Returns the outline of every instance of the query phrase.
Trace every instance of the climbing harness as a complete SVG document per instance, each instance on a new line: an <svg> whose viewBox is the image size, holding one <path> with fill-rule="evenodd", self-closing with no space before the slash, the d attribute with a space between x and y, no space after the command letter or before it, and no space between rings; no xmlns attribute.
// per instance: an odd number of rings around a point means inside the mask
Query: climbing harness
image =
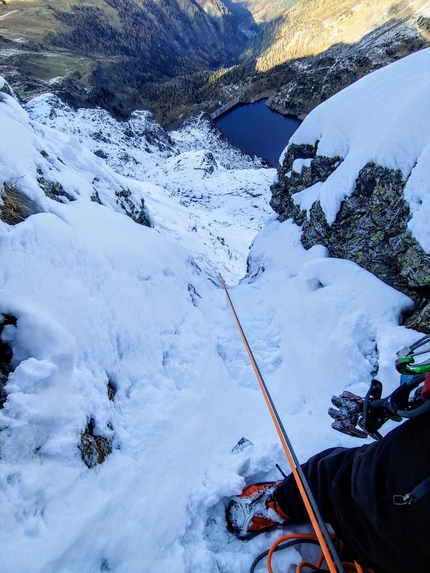
<svg viewBox="0 0 430 573"><path fill-rule="evenodd" d="M360 438L372 437L376 439L382 439L381 434L377 431L389 420L399 422L404 418L415 418L430 410L430 358L420 364L415 363L416 357L430 353L430 335L426 335L415 343L402 349L397 353L396 368L401 375L401 384L389 396L382 398L383 387L381 382L375 379L371 381L370 388L364 398L347 391L338 396L333 396L331 401L335 408L329 408L328 413L335 420L332 424L333 428L343 433Z"/></svg>
<svg viewBox="0 0 430 573"><path fill-rule="evenodd" d="M346 573L320 512L315 499L289 439L254 357L239 320L227 289L225 283L221 282L238 329L265 400L286 455L298 488L306 508L317 539L320 545L330 573ZM271 553L268 557L268 563L269 573L272 573L270 562Z"/></svg>

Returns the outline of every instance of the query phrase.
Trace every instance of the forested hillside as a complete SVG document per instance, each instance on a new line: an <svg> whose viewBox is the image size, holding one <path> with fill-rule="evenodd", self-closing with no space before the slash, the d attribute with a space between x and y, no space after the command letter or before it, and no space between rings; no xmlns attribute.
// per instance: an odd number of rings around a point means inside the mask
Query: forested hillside
<svg viewBox="0 0 430 573"><path fill-rule="evenodd" d="M270 21L287 12L291 8L300 2L300 0L275 0L271 1L263 0L246 0L237 3L245 7L249 10L257 24L265 23ZM234 6L235 0L231 0L231 1Z"/></svg>
<svg viewBox="0 0 430 573"><path fill-rule="evenodd" d="M5 48L1 72L10 77L16 71L36 81L56 80L58 75L69 80L58 91L72 103L105 106L119 116L126 115L133 109L144 106L141 96L144 85L168 81L173 78L231 65L236 62L247 41L246 24L239 27L240 21L220 0L166 0L158 1L126 0L95 0L83 2L65 1L54 2L10 0L0 10L0 48ZM91 88L91 95L86 97L79 87ZM34 86L26 86L33 96Z"/></svg>
<svg viewBox="0 0 430 573"><path fill-rule="evenodd" d="M86 0L79 3L75 0L7 0L0 7L0 71L10 82L23 100L52 90L74 107L102 106L119 118L126 118L135 109L150 109L164 126L202 110L210 112L239 93L248 101L268 96L270 107L302 118L318 104L367 73L430 45L429 18L430 0L412 0L408 3L395 0L382 0L376 4L363 0L275 0L248 0L241 2L234 0L122 0Z"/></svg>
<svg viewBox="0 0 430 573"><path fill-rule="evenodd" d="M137 58L141 60L137 72L145 71L153 79L158 80L206 68L211 68L224 64L237 54L243 45L245 38L239 33L231 14L221 2L206 2L206 10L196 2L185 0L179 4L174 0L164 0L159 3L154 1L124 0L119 3L113 0L105 0L106 4L115 10L118 21L117 25L100 7L73 5L70 12L59 11L52 5L52 11L61 24L66 24L66 31L62 25L56 33L51 33L46 37L50 43L84 55L93 55L114 56L126 58Z"/></svg>

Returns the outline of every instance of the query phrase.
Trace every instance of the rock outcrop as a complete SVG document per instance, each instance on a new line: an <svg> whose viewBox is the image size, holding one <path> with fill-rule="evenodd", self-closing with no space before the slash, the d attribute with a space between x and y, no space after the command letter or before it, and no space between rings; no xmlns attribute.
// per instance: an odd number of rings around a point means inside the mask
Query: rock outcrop
<svg viewBox="0 0 430 573"><path fill-rule="evenodd" d="M294 202L294 194L326 180L342 161L340 157L322 157L317 154L317 146L291 144L288 149L282 165L279 169L277 182L273 185L271 206L280 216L281 221L291 218L302 227L302 244L308 249L317 244L323 244L328 248L331 256L347 259L355 262L391 286L411 297L416 303L415 311L405 319L406 326L430 333L430 258L408 230L408 223L411 218L410 208L403 195L406 182L400 171L369 163L362 168L356 181L354 193L344 200L333 224L329 225L319 202L315 202L307 213ZM296 162L296 171L293 164L298 158L306 161Z"/></svg>
<svg viewBox="0 0 430 573"><path fill-rule="evenodd" d="M81 454L82 460L88 468L92 468L104 462L108 455L112 453L112 440L103 436L97 435L94 434L95 426L94 420L91 418L84 432L82 432L79 447Z"/></svg>

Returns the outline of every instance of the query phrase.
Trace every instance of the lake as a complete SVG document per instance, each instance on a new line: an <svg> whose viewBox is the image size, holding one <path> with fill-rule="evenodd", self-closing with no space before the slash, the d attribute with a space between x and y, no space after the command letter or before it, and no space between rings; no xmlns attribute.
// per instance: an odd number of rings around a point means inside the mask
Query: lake
<svg viewBox="0 0 430 573"><path fill-rule="evenodd" d="M267 159L273 166L277 166L279 157L286 146L290 137L300 125L302 121L290 116L285 116L272 110L266 106L266 99L250 104L240 104L213 121L215 124L230 141L248 153Z"/></svg>

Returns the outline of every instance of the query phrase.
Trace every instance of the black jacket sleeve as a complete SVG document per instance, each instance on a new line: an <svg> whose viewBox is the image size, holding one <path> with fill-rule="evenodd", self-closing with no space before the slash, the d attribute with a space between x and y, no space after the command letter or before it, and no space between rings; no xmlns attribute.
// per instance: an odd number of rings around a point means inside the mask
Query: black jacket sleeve
<svg viewBox="0 0 430 573"><path fill-rule="evenodd" d="M416 419L407 421L396 428L380 441L357 448L334 448L317 454L302 466L318 504L323 517L332 527L348 548L355 560L378 573L418 573L430 570L430 486L421 489L421 497L405 505L395 505L392 496L405 496L430 477L430 411ZM280 507L295 521L302 522L309 520L292 474L284 480L276 495Z"/></svg>

